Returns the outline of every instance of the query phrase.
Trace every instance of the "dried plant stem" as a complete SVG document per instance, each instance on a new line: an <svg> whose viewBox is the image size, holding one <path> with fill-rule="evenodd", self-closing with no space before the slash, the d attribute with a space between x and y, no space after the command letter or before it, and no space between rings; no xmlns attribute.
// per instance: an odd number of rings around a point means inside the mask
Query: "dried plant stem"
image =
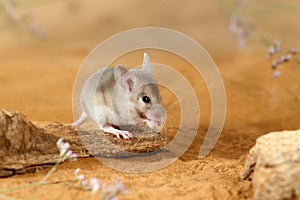
<svg viewBox="0 0 300 200"><path fill-rule="evenodd" d="M45 185L49 183L44 182L57 170L57 168L62 162L67 160L72 161L76 160L77 156L77 154L74 154L70 149L69 151L70 144L63 141L65 139L61 138L60 138L57 143L57 145L59 152L59 158L57 162L55 164L48 172L40 181L27 184L20 186L15 187L7 189L4 189L0 190L0 194L18 190L25 189L37 186ZM34 193L32 197L32 198L35 197L35 198L39 195L36 193Z"/></svg>
<svg viewBox="0 0 300 200"><path fill-rule="evenodd" d="M53 167L52 167L50 171L48 171L48 173L38 182L42 182L49 178L57 169L58 166L60 166L58 165L62 163L62 161L58 161L58 163L57 161Z"/></svg>
<svg viewBox="0 0 300 200"><path fill-rule="evenodd" d="M6 193L19 190L24 189L25 189L41 185L44 185L40 182L33 182L35 183L31 183L20 186L13 187L8 189L4 189L0 190L0 194Z"/></svg>
<svg viewBox="0 0 300 200"><path fill-rule="evenodd" d="M49 4L61 1L62 0L27 0L25 1L17 1L16 7L17 6L19 8L23 8L35 6L38 6L42 4L42 5ZM3 14L5 14L5 10L4 8L0 6L0 15ZM0 2L1 4L1 0Z"/></svg>
<svg viewBox="0 0 300 200"><path fill-rule="evenodd" d="M38 186L47 184L49 184L44 181L51 176L57 169L57 168L61 162L62 161L58 161L44 177L39 181L27 184L20 186L13 187L8 189L4 189L0 190L0 194L2 193L6 193L19 190L25 189L37 186Z"/></svg>

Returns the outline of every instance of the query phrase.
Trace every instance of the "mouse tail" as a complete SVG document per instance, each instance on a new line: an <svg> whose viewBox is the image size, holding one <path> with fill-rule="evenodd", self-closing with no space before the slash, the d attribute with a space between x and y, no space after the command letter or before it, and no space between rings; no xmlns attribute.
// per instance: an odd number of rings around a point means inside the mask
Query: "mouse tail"
<svg viewBox="0 0 300 200"><path fill-rule="evenodd" d="M88 115L84 112L82 112L81 117L71 124L71 126L80 126L82 124L88 119Z"/></svg>

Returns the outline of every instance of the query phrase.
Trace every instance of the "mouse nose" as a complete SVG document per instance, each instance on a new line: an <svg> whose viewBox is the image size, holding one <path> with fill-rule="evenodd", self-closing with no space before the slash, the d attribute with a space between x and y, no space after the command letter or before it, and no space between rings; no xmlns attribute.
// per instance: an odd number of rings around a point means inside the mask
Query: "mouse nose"
<svg viewBox="0 0 300 200"><path fill-rule="evenodd" d="M155 119L161 119L161 113L157 112L156 111L153 115L154 120ZM160 120L158 120L158 121L159 121Z"/></svg>
<svg viewBox="0 0 300 200"><path fill-rule="evenodd" d="M165 118L165 111L163 107L161 106L163 105L158 104L154 104L153 106L152 104L150 115L151 115L151 119L157 122L158 124L158 126L160 126L164 124L166 116Z"/></svg>

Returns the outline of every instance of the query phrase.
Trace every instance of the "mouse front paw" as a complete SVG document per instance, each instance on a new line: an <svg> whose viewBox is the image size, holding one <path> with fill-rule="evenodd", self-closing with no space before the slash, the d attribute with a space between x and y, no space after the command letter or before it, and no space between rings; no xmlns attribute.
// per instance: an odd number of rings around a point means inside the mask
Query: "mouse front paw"
<svg viewBox="0 0 300 200"><path fill-rule="evenodd" d="M120 131L122 130L118 131L114 133L111 133L117 136L117 138L123 137L125 139L129 139L133 136L132 135L130 132L126 131Z"/></svg>
<svg viewBox="0 0 300 200"><path fill-rule="evenodd" d="M117 138L123 137L124 139L128 139L132 137L132 134L129 132L124 130L120 130L108 125L104 126L99 128L105 132L110 133L116 136L117 136Z"/></svg>

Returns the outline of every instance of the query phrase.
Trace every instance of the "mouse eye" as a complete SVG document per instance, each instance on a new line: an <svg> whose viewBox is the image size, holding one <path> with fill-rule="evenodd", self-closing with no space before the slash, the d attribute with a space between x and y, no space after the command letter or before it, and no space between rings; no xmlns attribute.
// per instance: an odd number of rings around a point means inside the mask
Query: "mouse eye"
<svg viewBox="0 0 300 200"><path fill-rule="evenodd" d="M148 103L150 103L150 98L147 96L143 96L142 98L143 102Z"/></svg>

